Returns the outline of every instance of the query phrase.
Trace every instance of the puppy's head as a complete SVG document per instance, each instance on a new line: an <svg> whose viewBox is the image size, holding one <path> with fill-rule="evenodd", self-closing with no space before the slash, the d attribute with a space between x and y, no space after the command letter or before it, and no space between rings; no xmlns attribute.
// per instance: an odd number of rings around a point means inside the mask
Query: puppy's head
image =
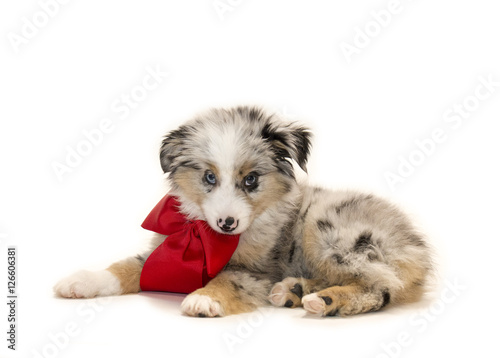
<svg viewBox="0 0 500 358"><path fill-rule="evenodd" d="M160 154L161 165L164 172L169 174L168 179L173 189L183 198L187 199L198 207L203 219L216 231L229 234L239 234L245 231L257 217L270 207L278 205L283 196L291 191L295 182L292 159L305 171L310 148L310 132L306 128L293 123L284 123L274 116L266 114L258 108L238 107L230 109L214 109L196 118L166 135L162 143Z"/></svg>

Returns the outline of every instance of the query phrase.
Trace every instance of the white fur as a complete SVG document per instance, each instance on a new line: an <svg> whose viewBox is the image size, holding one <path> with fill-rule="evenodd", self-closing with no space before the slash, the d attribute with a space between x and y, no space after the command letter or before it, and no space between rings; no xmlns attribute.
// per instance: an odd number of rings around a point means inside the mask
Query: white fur
<svg viewBox="0 0 500 358"><path fill-rule="evenodd" d="M289 292L289 286L282 282L278 282L280 283L275 284L271 291L271 293L269 297L270 302L274 305L279 307L284 306L285 303L287 299L286 297Z"/></svg>
<svg viewBox="0 0 500 358"><path fill-rule="evenodd" d="M222 182L220 187L215 189L203 204L202 208L207 218L207 223L216 231L223 233L223 231L217 226L217 222L220 218L224 221L227 217L233 217L238 224L237 228L231 233L234 234L240 234L247 229L251 222L251 207L247 204L243 198L239 196L232 182L232 176L228 174L223 174L219 180L227 180Z"/></svg>
<svg viewBox="0 0 500 358"><path fill-rule="evenodd" d="M303 308L307 311L312 314L317 314L324 315L326 309L326 305L323 299L320 298L316 293L312 293L303 297L302 300Z"/></svg>
<svg viewBox="0 0 500 358"><path fill-rule="evenodd" d="M181 305L181 312L186 315L193 316L197 316L202 315L208 317L224 316L224 312L221 305L208 296L204 295L196 294L189 294L183 301Z"/></svg>
<svg viewBox="0 0 500 358"><path fill-rule="evenodd" d="M120 282L117 277L113 275L110 271L105 270L97 271L90 271L82 270L71 275L59 281L54 287L54 291L58 296L68 298L90 298L98 296L104 296L117 295L121 294L121 289Z"/></svg>
<svg viewBox="0 0 500 358"><path fill-rule="evenodd" d="M228 217L233 217L239 226L231 234L240 234L246 230L251 223L251 208L237 190L234 184L234 177L235 163L238 163L240 158L237 157L238 151L234 149L242 146L241 135L241 128L230 126L223 128L223 133L216 127L208 126L207 135L210 140L207 147L207 153L210 153L210 158L218 169L219 174L217 178L219 186L213 190L212 195L203 203L202 208L208 223L214 230L223 233L223 231L218 227L217 222L220 219L224 220Z"/></svg>

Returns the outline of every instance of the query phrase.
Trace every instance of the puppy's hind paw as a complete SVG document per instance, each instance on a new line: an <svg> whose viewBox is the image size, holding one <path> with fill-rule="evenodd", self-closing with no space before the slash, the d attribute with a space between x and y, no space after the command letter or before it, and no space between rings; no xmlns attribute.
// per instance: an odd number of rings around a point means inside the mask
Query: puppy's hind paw
<svg viewBox="0 0 500 358"><path fill-rule="evenodd" d="M282 281L275 284L271 290L271 292L269 296L269 300L274 306L294 308L302 305L301 300L303 293L303 288L298 278L288 277Z"/></svg>
<svg viewBox="0 0 500 358"><path fill-rule="evenodd" d="M302 303L305 310L312 314L314 314L324 316L326 308L326 304L323 298L319 297L316 293L312 293L312 294L307 295L302 298Z"/></svg>

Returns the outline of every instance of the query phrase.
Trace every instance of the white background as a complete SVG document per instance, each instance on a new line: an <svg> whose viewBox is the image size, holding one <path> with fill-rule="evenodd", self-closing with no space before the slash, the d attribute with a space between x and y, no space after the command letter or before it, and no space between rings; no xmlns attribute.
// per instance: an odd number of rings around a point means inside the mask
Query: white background
<svg viewBox="0 0 500 358"><path fill-rule="evenodd" d="M0 4L1 41L0 46L0 182L0 268L6 271L6 245L18 246L18 351L6 350L7 308L0 298L0 356L11 357L206 356L265 356L390 357L497 356L498 288L498 181L500 87L494 87L488 99L471 99L482 78L500 81L499 9L496 1L460 1L402 0L384 26L374 25L374 15L390 8L389 1L221 1L232 8L219 16L211 1L89 1L69 1L44 18L38 1L11 1ZM109 301L55 299L51 287L62 277L79 269L103 269L116 260L138 253L147 243L148 233L140 228L140 223L166 191L157 155L162 135L206 107L257 103L309 125L316 135L309 167L309 182L333 188L354 188L373 191L398 203L415 216L436 249L440 271L435 296L418 304L350 318L315 319L300 309L265 309L262 313L215 319L197 319L180 316L179 307L183 295L145 294L116 297ZM114 128L60 181L53 169L54 162L65 164L68 148L75 148L85 139L83 131L95 130L106 117ZM170 75L123 119L111 108L115 101L137 89L151 68L158 67ZM389 172L398 175L401 158L408 160L417 148L416 142L428 138L438 128L446 138L424 157L413 154L419 165L392 189L385 176ZM465 101L474 107L460 124L446 122L442 116ZM360 39L367 26L371 35L348 61L340 47ZM23 18L41 25L23 43L12 45L28 26ZM6 300L6 272L0 274L0 291ZM458 286L454 291L446 290L446 283ZM69 327L74 336L62 334Z"/></svg>

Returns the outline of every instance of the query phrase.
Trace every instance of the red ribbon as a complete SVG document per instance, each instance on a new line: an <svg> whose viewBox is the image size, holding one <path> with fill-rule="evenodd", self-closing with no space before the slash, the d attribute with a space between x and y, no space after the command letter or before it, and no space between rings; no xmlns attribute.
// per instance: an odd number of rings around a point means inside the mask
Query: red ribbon
<svg viewBox="0 0 500 358"><path fill-rule="evenodd" d="M163 243L158 246L147 259L141 272L140 283L141 291L159 291L185 293L189 293L204 286L221 271L229 261L239 243L239 235L228 235L217 233L204 221L199 220L191 221L184 215L179 212L180 203L174 197L166 195L154 208L142 224L143 228L168 236Z"/></svg>

